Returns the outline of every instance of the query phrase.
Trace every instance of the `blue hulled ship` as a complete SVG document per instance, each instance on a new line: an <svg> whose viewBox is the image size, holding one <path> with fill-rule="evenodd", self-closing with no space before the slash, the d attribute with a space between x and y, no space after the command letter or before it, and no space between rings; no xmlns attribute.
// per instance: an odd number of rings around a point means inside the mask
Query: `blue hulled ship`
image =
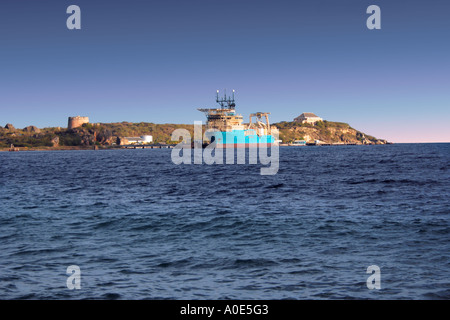
<svg viewBox="0 0 450 320"><path fill-rule="evenodd" d="M273 135L278 132L276 127L270 126L268 115L271 113L258 112L250 115L248 124L243 124L243 119L242 115L237 114L235 109L236 107L234 95L234 89L232 95L228 98L225 92L223 98L219 98L219 91L217 91L216 101L220 106L220 108L202 109L197 109L205 113L207 120L206 128L210 133L210 143L215 142L217 148L239 147L270 146L278 142Z"/></svg>

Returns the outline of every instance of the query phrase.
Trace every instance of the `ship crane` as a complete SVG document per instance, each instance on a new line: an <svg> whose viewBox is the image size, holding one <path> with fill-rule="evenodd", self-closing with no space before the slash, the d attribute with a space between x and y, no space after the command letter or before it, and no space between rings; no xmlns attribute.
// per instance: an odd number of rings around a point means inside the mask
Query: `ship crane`
<svg viewBox="0 0 450 320"><path fill-rule="evenodd" d="M265 133L270 135L271 133L271 129L269 121L268 116L271 113L258 112L256 113L250 114L248 128L250 129L254 129L255 125L256 125L260 128L264 129ZM255 123L252 123L252 118L254 117L256 118ZM262 121L264 116L265 118L265 123Z"/></svg>

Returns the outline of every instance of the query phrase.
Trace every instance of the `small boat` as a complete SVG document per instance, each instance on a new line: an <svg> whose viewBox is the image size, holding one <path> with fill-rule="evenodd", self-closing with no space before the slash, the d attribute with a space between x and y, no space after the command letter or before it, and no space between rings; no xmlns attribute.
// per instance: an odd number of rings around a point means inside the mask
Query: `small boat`
<svg viewBox="0 0 450 320"><path fill-rule="evenodd" d="M11 144L9 151L12 152L20 151L19 150L19 148L13 146L15 145Z"/></svg>
<svg viewBox="0 0 450 320"><path fill-rule="evenodd" d="M289 146L306 146L306 141L304 140L295 140L294 142L289 144Z"/></svg>

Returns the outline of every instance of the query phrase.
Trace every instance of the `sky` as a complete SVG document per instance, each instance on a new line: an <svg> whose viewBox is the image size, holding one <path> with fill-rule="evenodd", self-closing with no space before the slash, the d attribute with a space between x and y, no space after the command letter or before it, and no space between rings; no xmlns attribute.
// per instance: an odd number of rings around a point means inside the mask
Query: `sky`
<svg viewBox="0 0 450 320"><path fill-rule="evenodd" d="M0 126L11 123L19 129L32 124L38 127L66 127L68 116L88 116L91 122L142 122L191 124L206 117L197 108L215 108L215 90L236 90L237 112L248 118L249 114L257 111L270 112L270 122L291 121L303 112L312 112L326 120L344 122L365 133L394 142L450 142L450 1L446 0L306 0L141 0L112 1L58 0L52 1L1 0L0 5ZM367 9L371 4L381 7L381 30L369 30L366 25ZM66 25L68 5L78 5L81 10L81 30L69 30Z"/></svg>

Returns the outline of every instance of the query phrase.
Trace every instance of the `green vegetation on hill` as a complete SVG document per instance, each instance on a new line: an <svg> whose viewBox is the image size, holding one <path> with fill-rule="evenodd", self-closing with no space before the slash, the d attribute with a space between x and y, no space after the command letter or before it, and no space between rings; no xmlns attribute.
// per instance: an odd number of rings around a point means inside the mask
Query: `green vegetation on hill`
<svg viewBox="0 0 450 320"><path fill-rule="evenodd" d="M158 124L142 122L138 123L123 122L119 123L106 123L108 124L101 123L98 127L91 124L83 125L98 132L102 132L106 134L106 136L119 137L138 137L144 135L152 135L155 143L173 143L171 140L171 135L174 130L179 129L187 129L193 137L194 125L172 124Z"/></svg>
<svg viewBox="0 0 450 320"><path fill-rule="evenodd" d="M279 138L285 143L290 143L296 140L305 140L311 142L315 140L319 140L326 143L366 144L382 144L387 142L363 133L351 127L349 124L340 122L333 122L325 120L324 121L320 121L313 124L294 122L287 122L285 121L273 124L273 125L277 127L279 131Z"/></svg>
<svg viewBox="0 0 450 320"><path fill-rule="evenodd" d="M12 128L13 129L4 128L0 127L0 148L9 148L12 143L17 147L35 148L40 147L51 147L55 144L51 141L56 138L57 134L56 135L57 129L53 128L38 129L35 131L27 130L26 128L22 129L18 129Z"/></svg>

